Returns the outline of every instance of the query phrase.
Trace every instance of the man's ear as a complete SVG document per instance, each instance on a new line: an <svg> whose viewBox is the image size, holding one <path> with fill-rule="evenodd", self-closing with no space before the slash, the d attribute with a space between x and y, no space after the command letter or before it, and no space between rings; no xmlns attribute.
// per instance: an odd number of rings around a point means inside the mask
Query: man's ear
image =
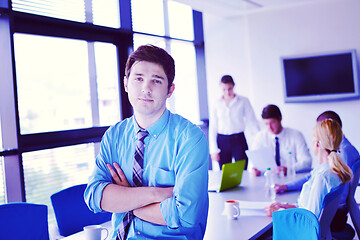
<svg viewBox="0 0 360 240"><path fill-rule="evenodd" d="M168 92L168 98L170 98L173 93L175 89L175 85L173 82Z"/></svg>
<svg viewBox="0 0 360 240"><path fill-rule="evenodd" d="M125 92L128 92L128 88L127 87L128 83L128 79L125 75L124 78L124 80L123 78Z"/></svg>

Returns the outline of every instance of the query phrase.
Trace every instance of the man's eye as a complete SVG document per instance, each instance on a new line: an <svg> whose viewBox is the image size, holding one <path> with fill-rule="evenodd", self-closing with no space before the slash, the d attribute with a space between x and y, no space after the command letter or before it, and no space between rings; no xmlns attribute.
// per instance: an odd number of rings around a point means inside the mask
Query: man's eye
<svg viewBox="0 0 360 240"><path fill-rule="evenodd" d="M154 83L157 84L162 84L162 81L158 80L154 80Z"/></svg>
<svg viewBox="0 0 360 240"><path fill-rule="evenodd" d="M141 77L137 77L136 79L135 77L135 81L142 81L142 78Z"/></svg>

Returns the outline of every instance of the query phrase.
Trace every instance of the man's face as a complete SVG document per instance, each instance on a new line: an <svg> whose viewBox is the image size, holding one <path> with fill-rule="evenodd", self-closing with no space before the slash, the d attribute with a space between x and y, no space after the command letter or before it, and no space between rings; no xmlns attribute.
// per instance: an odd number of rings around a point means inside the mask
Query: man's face
<svg viewBox="0 0 360 240"><path fill-rule="evenodd" d="M223 94L224 100L233 98L234 94L233 89L234 89L234 85L230 83L221 83L220 86Z"/></svg>
<svg viewBox="0 0 360 240"><path fill-rule="evenodd" d="M280 133L282 130L281 119L270 118L268 119L263 119L264 123L266 126L267 130L276 135Z"/></svg>
<svg viewBox="0 0 360 240"><path fill-rule="evenodd" d="M129 100L134 110L135 116L140 115L143 117L156 118L160 118L164 111L166 106L166 101L172 94L174 90L174 86L173 84L168 91L168 80L166 75L161 65L155 63L143 61L136 61L131 68L130 73L128 78L124 77L124 82L125 90L128 94Z"/></svg>

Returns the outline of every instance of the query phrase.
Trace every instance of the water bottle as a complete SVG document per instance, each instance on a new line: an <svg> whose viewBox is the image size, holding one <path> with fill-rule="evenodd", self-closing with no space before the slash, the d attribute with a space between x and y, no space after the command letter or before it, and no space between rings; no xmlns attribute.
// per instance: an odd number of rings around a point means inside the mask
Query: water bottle
<svg viewBox="0 0 360 240"><path fill-rule="evenodd" d="M296 174L295 167L295 156L291 153L293 152L289 152L289 155L287 165L287 175L291 178L295 178Z"/></svg>
<svg viewBox="0 0 360 240"><path fill-rule="evenodd" d="M265 198L271 200L273 202L275 202L276 194L275 190L275 186L273 176L273 172L272 174L271 168L267 168L267 169L264 175L265 177Z"/></svg>

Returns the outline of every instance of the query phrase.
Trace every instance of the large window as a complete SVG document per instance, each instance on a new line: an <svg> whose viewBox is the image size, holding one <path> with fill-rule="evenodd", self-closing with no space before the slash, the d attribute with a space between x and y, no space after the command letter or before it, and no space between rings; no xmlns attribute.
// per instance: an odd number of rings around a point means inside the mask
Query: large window
<svg viewBox="0 0 360 240"><path fill-rule="evenodd" d="M118 78L116 49L114 45L106 43L95 43L95 66L90 65L89 47L87 41L25 34L15 34L14 39L19 111L20 119L20 128L22 134L45 132L100 126L105 126L113 124L120 120ZM97 88L92 91L96 94L91 94L92 80ZM98 120L100 114L100 123Z"/></svg>

